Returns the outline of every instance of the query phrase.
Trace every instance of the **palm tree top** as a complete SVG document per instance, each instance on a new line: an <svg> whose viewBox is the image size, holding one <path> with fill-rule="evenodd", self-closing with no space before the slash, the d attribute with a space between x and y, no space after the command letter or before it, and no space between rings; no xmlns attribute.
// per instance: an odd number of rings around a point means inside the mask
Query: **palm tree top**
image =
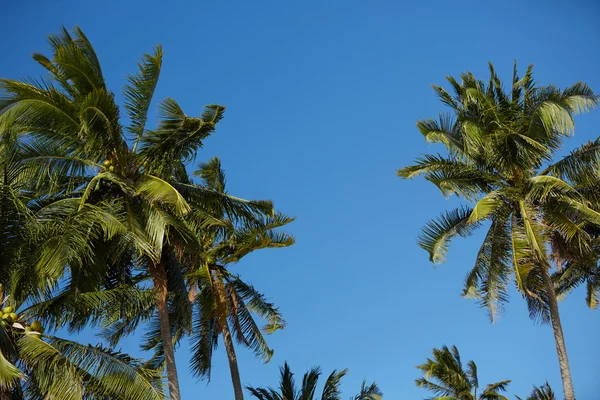
<svg viewBox="0 0 600 400"><path fill-rule="evenodd" d="M489 81L477 80L472 73L461 74L461 82L448 76L451 92L434 84L434 89L441 101L451 109L451 113L441 115L438 120L428 119L418 121L417 126L428 142L442 143L448 154L426 154L416 159L413 165L398 170L398 175L404 178L423 177L437 186L445 196L457 195L471 203L447 212L427 224L418 240L419 245L427 251L431 262L436 264L444 261L450 240L456 236L468 236L486 221L493 222L478 254L475 266L465 279L464 296L478 298L494 319L508 297L506 288L512 274L520 291L526 296L532 317L549 320L543 299L542 278L533 264L547 265L549 261L545 249L546 232L555 229L570 241L585 244L589 242L579 223L600 224L600 210L595 209L576 191L577 184L569 179L589 167L590 160L600 158L600 146L591 142L560 160L552 162L565 138L573 134L575 114L589 110L597 105L598 98L587 85L579 82L563 90L551 86L536 86L530 65L524 76L519 77L515 62L512 84L507 92L491 63Z"/></svg>
<svg viewBox="0 0 600 400"><path fill-rule="evenodd" d="M423 372L423 377L415 381L418 387L426 389L437 396L426 400L509 400L500 393L504 392L511 380L506 380L491 384L486 385L482 392L478 395L477 391L480 387L477 368L476 364L472 360L467 362L465 370L456 345L451 348L444 346L439 349L433 349L433 358L428 358L425 364L416 367Z"/></svg>
<svg viewBox="0 0 600 400"><path fill-rule="evenodd" d="M287 362L280 369L280 383L278 389L270 388L255 388L251 386L246 386L252 396L260 400L317 400L316 396L318 381L322 372L320 367L314 367L304 374L302 381L301 386L297 389L294 375ZM340 386L341 378L347 374L348 370L346 369L340 371L334 370L327 378L320 396L320 400L341 400Z"/></svg>
<svg viewBox="0 0 600 400"><path fill-rule="evenodd" d="M545 384L539 387L534 386L534 388L531 393L525 400L556 400L557 398L547 381ZM519 400L523 400L519 396L515 396Z"/></svg>

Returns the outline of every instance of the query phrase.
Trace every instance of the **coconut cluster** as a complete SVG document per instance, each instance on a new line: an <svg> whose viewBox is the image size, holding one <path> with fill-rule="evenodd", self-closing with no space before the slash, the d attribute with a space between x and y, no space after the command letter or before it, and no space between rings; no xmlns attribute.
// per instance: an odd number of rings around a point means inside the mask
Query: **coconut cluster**
<svg viewBox="0 0 600 400"><path fill-rule="evenodd" d="M10 306L7 306L2 309L0 313L0 320L6 324L10 325L19 320L18 315L14 312L14 308Z"/></svg>
<svg viewBox="0 0 600 400"><path fill-rule="evenodd" d="M43 334L45 330L40 321L34 321L28 325L21 321L19 315L15 311L13 307L7 306L0 310L0 324L2 327L13 326L13 324L18 323L21 327L25 326L25 332L29 333L32 332L36 332L40 334Z"/></svg>
<svg viewBox="0 0 600 400"><path fill-rule="evenodd" d="M115 167L110 159L108 159L103 162L103 164L105 169L111 172L113 172L115 171Z"/></svg>

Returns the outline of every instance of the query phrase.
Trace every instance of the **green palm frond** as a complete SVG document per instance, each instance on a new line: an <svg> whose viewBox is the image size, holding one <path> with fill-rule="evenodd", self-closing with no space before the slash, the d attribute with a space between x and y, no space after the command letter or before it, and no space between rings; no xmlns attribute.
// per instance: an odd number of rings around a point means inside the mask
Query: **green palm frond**
<svg viewBox="0 0 600 400"><path fill-rule="evenodd" d="M417 122L417 127L428 142L444 144L449 150L451 154L461 155L464 150L464 144L463 140L460 136L460 132L459 127L449 114L441 114L438 121L431 119L421 120Z"/></svg>
<svg viewBox="0 0 600 400"><path fill-rule="evenodd" d="M492 384L490 384L485 387L483 392L480 397L484 400L508 400L508 397L506 397L500 393L506 391L508 386L511 382L510 380L506 380Z"/></svg>
<svg viewBox="0 0 600 400"><path fill-rule="evenodd" d="M320 367L313 367L303 375L302 383L300 388L296 389L294 376L287 362L280 369L280 381L278 390L270 387L264 388L248 386L246 387L252 396L260 400L317 400L315 396L317 392L318 380L321 375L321 371ZM340 388L341 380L349 371L345 369L340 371L334 370L328 377L324 385L320 400L341 400L341 395ZM363 391L366 396L380 396L379 388L374 384L367 388L363 384ZM361 400L378 400L382 397L360 397Z"/></svg>
<svg viewBox="0 0 600 400"><path fill-rule="evenodd" d="M436 399L497 400L504 400L508 399L500 393L505 391L510 381L502 381L487 385L481 394L477 395L477 389L479 385L477 374L477 367L473 361L468 361L466 372L463 368L458 350L454 345L451 349L445 346L439 349L433 349L433 359L427 359L426 363L416 367L421 370L424 376L415 381L418 387L425 389L436 395L432 400Z"/></svg>
<svg viewBox="0 0 600 400"><path fill-rule="evenodd" d="M299 395L294 396L301 400L313 400L316 393L317 386L321 371L320 367L313 367L306 373L305 373L303 377ZM289 398L289 396L293 396L293 390L286 390L286 392L290 392L291 395L285 395L285 398ZM282 386L282 395L283 393L283 384Z"/></svg>
<svg viewBox="0 0 600 400"><path fill-rule="evenodd" d="M546 175L552 175L562 179L567 179L571 181L575 181L579 179L579 177L590 172L590 164L597 163L600 159L600 138L593 141L590 141L578 148L574 150L568 155L557 161L546 168L541 174Z"/></svg>
<svg viewBox="0 0 600 400"><path fill-rule="evenodd" d="M418 240L418 244L429 253L429 258L432 263L436 264L444 262L450 240L457 235L464 236L468 236L477 225L470 224L468 222L473 210L470 208L462 207L446 213L435 220L430 221L423 229L421 234Z"/></svg>
<svg viewBox="0 0 600 400"><path fill-rule="evenodd" d="M145 198L149 203L159 202L173 207L178 213L185 214L190 211L190 206L176 188L167 182L157 177L146 174L139 179L137 183L136 192Z"/></svg>
<svg viewBox="0 0 600 400"><path fill-rule="evenodd" d="M175 160L187 162L191 161L199 148L203 146L203 142L214 130L216 125L223 115L225 107L217 105L210 105L206 107L201 117L197 118L187 116L176 102L169 98L162 102L159 108L161 120L157 129L147 132L140 142L140 155L147 160L152 168L164 169L167 165Z"/></svg>
<svg viewBox="0 0 600 400"><path fill-rule="evenodd" d="M24 375L22 371L10 362L0 350L0 386L9 388L13 388ZM4 330L3 325L0 330Z"/></svg>
<svg viewBox="0 0 600 400"><path fill-rule="evenodd" d="M374 382L369 385L367 385L366 381L362 381L360 393L353 397L349 400L383 400L383 394L378 385Z"/></svg>
<svg viewBox="0 0 600 400"><path fill-rule="evenodd" d="M230 276L228 280L234 292L240 299L244 301L246 306L249 311L256 314L269 322L261 329L266 333L272 333L278 329L282 329L287 325L279 310L274 304L267 301L263 294L259 292L252 286L246 283L237 276Z"/></svg>
<svg viewBox="0 0 600 400"><path fill-rule="evenodd" d="M466 277L463 295L469 297L473 297L478 298L483 308L484 307L488 310L491 320L494 321L497 314L502 308L503 304L508 301L507 286L511 276L511 240L508 225L504 219L494 219L492 223L477 256L475 267Z"/></svg>
<svg viewBox="0 0 600 400"><path fill-rule="evenodd" d="M557 398L550 386L547 382L545 384L539 387L534 386L533 390L526 400L556 400ZM521 400L521 398L517 396L517 399Z"/></svg>
<svg viewBox="0 0 600 400"><path fill-rule="evenodd" d="M155 294L153 290L137 288L127 285L122 285L114 289L102 290L90 292L79 293L68 290L55 296L48 300L31 305L23 314L27 318L35 318L40 320L50 329L54 330L65 326L70 332L76 332L87 326L99 325L114 328L113 324L122 322L135 325L128 330L134 329L141 320L149 319L154 312L154 306ZM103 337L107 339L111 345L115 345L119 341L114 339L115 332L111 330L103 333ZM121 336L124 332L119 331Z"/></svg>
<svg viewBox="0 0 600 400"><path fill-rule="evenodd" d="M143 368L139 362L119 353L96 346L83 346L74 342L53 337L46 337L47 341L41 340L33 335L23 335L18 342L21 356L25 364L36 372L36 381L41 390L63 398L76 398L80 397L76 392L86 392L86 386L91 386L93 392L100 395L126 399L162 399L163 395L160 386L160 376L154 371ZM51 374L62 376L61 373L78 383L75 388L66 386L71 383L67 378L63 384Z"/></svg>
<svg viewBox="0 0 600 400"><path fill-rule="evenodd" d="M198 170L194 172L194 175L198 176L202 179L201 184L207 188L215 190L220 193L225 193L226 181L225 174L221 166L220 158L214 157L207 162L200 164Z"/></svg>
<svg viewBox="0 0 600 400"><path fill-rule="evenodd" d="M280 367L280 382L279 386L281 394L283 398L291 399L296 397L295 384L293 376L294 375L291 370L287 362L286 362L283 367ZM308 371L314 373L314 368L313 371Z"/></svg>
<svg viewBox="0 0 600 400"><path fill-rule="evenodd" d="M53 65L60 73L60 77L67 81L73 82L72 86L78 89L79 95L84 95L95 89L101 89L105 88L104 80L98 58L90 42L79 27L75 27L74 32L74 37L63 27L60 35L51 35L48 39L54 51L54 56L52 60Z"/></svg>
<svg viewBox="0 0 600 400"><path fill-rule="evenodd" d="M139 141L143 136L150 106L158 81L162 64L162 46L156 46L152 55L146 53L138 64L139 72L128 77L128 81L123 90L125 101L124 107L127 111L130 121L127 130L135 136L136 141ZM135 146L133 150L135 152Z"/></svg>
<svg viewBox="0 0 600 400"><path fill-rule="evenodd" d="M341 391L340 387L341 383L341 379L349 372L345 369L340 371L334 370L328 377L325 382L324 387L321 398L321 400L341 400Z"/></svg>

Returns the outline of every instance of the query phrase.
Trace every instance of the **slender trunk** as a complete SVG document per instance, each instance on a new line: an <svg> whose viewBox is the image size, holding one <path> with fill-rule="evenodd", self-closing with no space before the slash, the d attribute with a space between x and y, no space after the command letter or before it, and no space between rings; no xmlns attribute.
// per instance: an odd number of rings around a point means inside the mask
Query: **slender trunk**
<svg viewBox="0 0 600 400"><path fill-rule="evenodd" d="M567 354L566 347L564 340L564 336L560 319L558 305L554 285L552 281L547 267L543 267L542 272L544 281L548 295L548 300L552 325L558 357L565 398L567 400L575 400L575 397Z"/></svg>
<svg viewBox="0 0 600 400"><path fill-rule="evenodd" d="M155 288L157 291L157 307L159 320L161 340L163 344L163 349L167 373L169 396L170 400L181 400L178 378L175 360L174 350L170 327L167 303L168 290L167 285L167 278L166 273L162 265L159 263L152 265L151 273Z"/></svg>
<svg viewBox="0 0 600 400"><path fill-rule="evenodd" d="M243 400L243 390L240 377L236 354L233 342L229 328L227 323L224 323L222 329L223 340L228 357L231 375L234 391L235 396L235 400Z"/></svg>

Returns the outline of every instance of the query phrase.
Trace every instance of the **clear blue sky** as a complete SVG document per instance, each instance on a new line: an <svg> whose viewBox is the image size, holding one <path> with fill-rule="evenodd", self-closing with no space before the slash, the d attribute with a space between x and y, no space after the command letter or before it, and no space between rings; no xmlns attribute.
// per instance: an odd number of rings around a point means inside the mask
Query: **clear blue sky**
<svg viewBox="0 0 600 400"><path fill-rule="evenodd" d="M475 302L459 297L463 278L473 264L480 237L453 242L447 263L434 270L415 241L421 225L457 202L445 199L427 181L401 181L394 173L421 153L438 150L426 144L415 127L416 120L444 111L429 86L467 70L485 77L488 59L507 80L515 58L523 68L534 62L537 81L563 87L582 79L600 92L600 5L594 1L418 1L205 1L26 1L4 3L0 37L0 76L15 78L41 73L29 56L35 51L47 52L45 35L79 24L94 44L110 86L117 94L140 56L160 42L164 48L164 65L156 99L172 96L190 115L198 114L206 103L227 105L226 117L200 153L198 162L218 154L226 169L231 193L248 198L271 198L281 210L298 218L288 229L298 238L292 249L266 251L246 259L234 268L280 306L290 325L269 339L276 352L270 364L264 366L243 349L238 350L243 383L255 385L276 384L279 366L286 360L299 375L316 363L328 374L334 367L351 369L343 384L345 399L357 391L363 378L378 381L388 399L419 399L428 394L416 388L413 380L420 376L414 366L423 362L433 347L456 344L464 358L477 361L482 383L511 378L510 393L524 395L547 380L561 392L560 378L550 326L534 325L528 318L524 302L514 293L503 317L493 326ZM583 293L579 291L560 304L576 392L581 400L598 398L600 362L600 313L585 308ZM222 347L215 355L213 377L209 386L190 377L187 366L188 347L184 344L177 352L184 399L233 399L227 363ZM576 136L569 143L571 147L600 135L600 112L577 118ZM123 349L138 355L135 336L123 344ZM79 340L96 342L95 336L84 334Z"/></svg>

